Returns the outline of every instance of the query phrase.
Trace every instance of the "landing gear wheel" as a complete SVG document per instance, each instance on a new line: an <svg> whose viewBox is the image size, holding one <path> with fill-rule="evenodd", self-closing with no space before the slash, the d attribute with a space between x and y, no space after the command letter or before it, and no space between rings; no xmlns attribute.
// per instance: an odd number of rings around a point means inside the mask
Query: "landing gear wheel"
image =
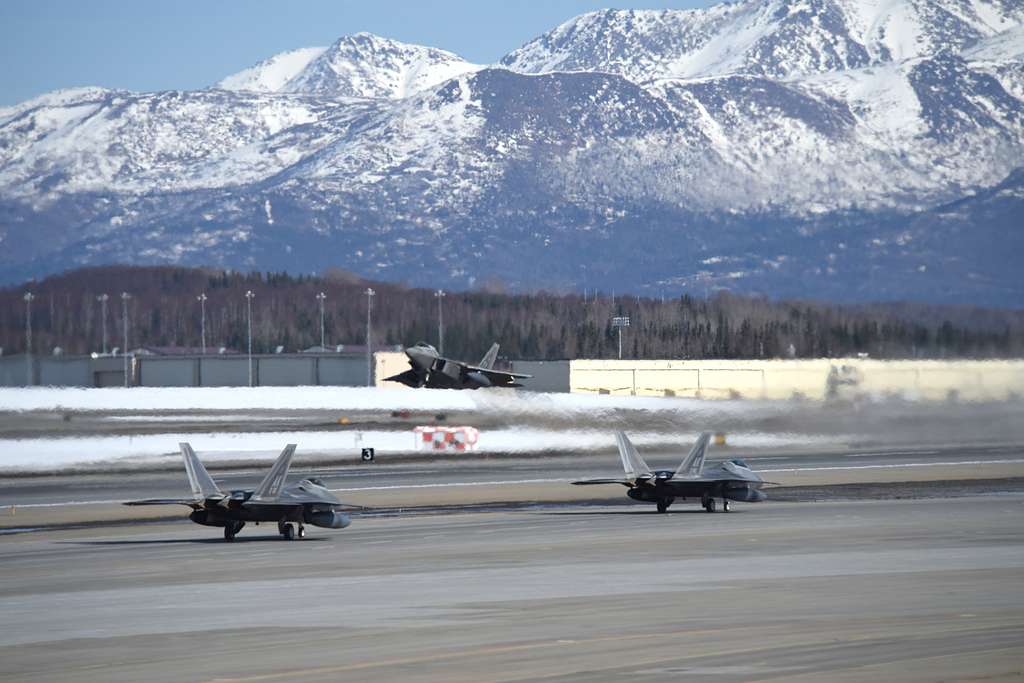
<svg viewBox="0 0 1024 683"><path fill-rule="evenodd" d="M723 500L723 512L730 512L730 502L727 500Z"/></svg>
<svg viewBox="0 0 1024 683"><path fill-rule="evenodd" d="M305 531L304 526L300 525L299 524L298 531L298 538L301 538L300 539L305 537Z"/></svg>
<svg viewBox="0 0 1024 683"><path fill-rule="evenodd" d="M282 535L285 540L290 541L295 538L295 531L294 527L290 524L284 524L283 526Z"/></svg>
<svg viewBox="0 0 1024 683"><path fill-rule="evenodd" d="M716 508L716 503L714 499L709 499L705 506L705 510L709 513L715 512Z"/></svg>
<svg viewBox="0 0 1024 683"><path fill-rule="evenodd" d="M657 503L657 511L660 513L665 513L670 505L670 501L660 500Z"/></svg>
<svg viewBox="0 0 1024 683"><path fill-rule="evenodd" d="M236 530L234 526L230 524L224 527L224 540L230 542L234 541L236 533Z"/></svg>

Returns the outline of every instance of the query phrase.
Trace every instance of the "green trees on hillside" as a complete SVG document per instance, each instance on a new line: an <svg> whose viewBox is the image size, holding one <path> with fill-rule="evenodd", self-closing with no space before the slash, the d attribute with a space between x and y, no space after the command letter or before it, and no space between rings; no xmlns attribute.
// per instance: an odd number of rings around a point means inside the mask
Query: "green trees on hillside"
<svg viewBox="0 0 1024 683"><path fill-rule="evenodd" d="M609 358L617 356L617 337L610 318L623 314L632 318L623 336L624 358L750 358L847 356L863 352L880 358L994 357L1020 356L1024 350L1024 312L906 304L846 306L809 302L779 302L722 293L708 300L684 296L670 300L549 293L509 294L470 291L449 294L444 300L445 354L475 361L495 341L502 343L502 357L522 359ZM57 345L67 353L86 353L100 350L103 323L97 295L110 293L106 322L109 347L119 346L122 336L120 291L129 291L129 346L198 348L200 344L200 293L206 293L207 346L212 353L220 346L244 351L247 336L245 291L253 290L253 339L255 351L271 352L280 345L290 352L320 344L319 292L324 291L327 344L364 345L368 283L373 287L374 346L437 342L437 301L431 290L367 282L341 271L320 277L165 267L105 267L73 271L25 286L0 291L0 342L5 354L21 352L25 345L25 291L33 291L33 345L37 353L48 353Z"/></svg>

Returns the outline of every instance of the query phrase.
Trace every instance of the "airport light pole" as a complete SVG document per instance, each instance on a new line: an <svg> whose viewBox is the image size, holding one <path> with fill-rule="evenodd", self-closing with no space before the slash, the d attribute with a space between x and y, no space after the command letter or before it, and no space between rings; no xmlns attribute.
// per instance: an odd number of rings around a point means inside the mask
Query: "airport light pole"
<svg viewBox="0 0 1024 683"><path fill-rule="evenodd" d="M247 290L245 294L247 301L247 314L248 346L248 386L253 387L253 370L252 347L252 300L255 295L251 290Z"/></svg>
<svg viewBox="0 0 1024 683"><path fill-rule="evenodd" d="M372 288L368 288L365 292L367 296L367 321L366 336L367 358L367 387L372 386L372 339L371 333L372 313L372 300L376 293Z"/></svg>
<svg viewBox="0 0 1024 683"><path fill-rule="evenodd" d="M126 292L121 292L122 305L123 329L123 349L122 353L123 357L124 385L127 389L129 385L128 343L128 301L132 296Z"/></svg>
<svg viewBox="0 0 1024 683"><path fill-rule="evenodd" d="M446 295L443 289L439 289L434 294L438 301L438 351L442 356L444 352L444 346L443 310L442 303L443 299Z"/></svg>
<svg viewBox="0 0 1024 683"><path fill-rule="evenodd" d="M205 317L205 303L208 298L205 292L197 296L196 299L200 302L201 310L201 351L202 355L206 355L206 340Z"/></svg>
<svg viewBox="0 0 1024 683"><path fill-rule="evenodd" d="M109 295L105 293L96 297L101 304L101 318L102 340L102 344L101 351L104 356L107 352L107 329L106 325L107 317L107 302L109 299Z"/></svg>
<svg viewBox="0 0 1024 683"><path fill-rule="evenodd" d="M612 326L617 329L618 335L618 359L622 360L622 328L630 326L630 318L627 316L617 316L612 318Z"/></svg>
<svg viewBox="0 0 1024 683"><path fill-rule="evenodd" d="M325 338L325 302L326 296L324 292L320 292L316 296L319 302L320 314L320 323L321 341L320 346L322 351L326 349Z"/></svg>
<svg viewBox="0 0 1024 683"><path fill-rule="evenodd" d="M26 292L23 298L26 303L26 382L27 386L34 386L33 377L32 340L31 309L31 305L35 295L30 292Z"/></svg>

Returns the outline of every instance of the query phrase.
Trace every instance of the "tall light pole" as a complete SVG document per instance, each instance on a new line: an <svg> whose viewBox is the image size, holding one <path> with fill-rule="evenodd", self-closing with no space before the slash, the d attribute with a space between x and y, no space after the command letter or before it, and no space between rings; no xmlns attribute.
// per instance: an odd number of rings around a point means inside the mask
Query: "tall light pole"
<svg viewBox="0 0 1024 683"><path fill-rule="evenodd" d="M247 318L248 340L248 386L253 387L253 370L252 347L252 300L255 295L251 290L247 290L245 294L247 301Z"/></svg>
<svg viewBox="0 0 1024 683"><path fill-rule="evenodd" d="M121 292L122 305L123 329L123 352L124 385L126 389L129 385L128 343L128 301L132 296L126 292Z"/></svg>
<svg viewBox="0 0 1024 683"><path fill-rule="evenodd" d="M206 355L206 341L205 318L205 303L209 297L204 293L202 293L195 298L200 302L201 308L201 351L202 355Z"/></svg>
<svg viewBox="0 0 1024 683"><path fill-rule="evenodd" d="M325 338L325 302L326 296L324 292L320 292L316 296L319 302L320 314L320 323L321 341L320 346L322 351L326 349Z"/></svg>
<svg viewBox="0 0 1024 683"><path fill-rule="evenodd" d="M106 312L107 308L107 302L109 299L109 295L105 293L96 297L101 304L101 317L102 339L102 354L107 354L107 328L106 326L107 316Z"/></svg>
<svg viewBox="0 0 1024 683"><path fill-rule="evenodd" d="M35 297L31 292L26 292L23 298L26 303L26 357L27 369L26 382L27 386L34 386L33 377L32 340L31 311L31 306L32 302Z"/></svg>
<svg viewBox="0 0 1024 683"><path fill-rule="evenodd" d="M443 355L444 350L443 346L444 342L443 313L442 301L446 294L444 291L439 289L434 294L438 302L438 350L439 354Z"/></svg>
<svg viewBox="0 0 1024 683"><path fill-rule="evenodd" d="M372 337L371 333L372 313L372 300L376 293L372 288L368 288L365 292L367 296L367 323L366 336L367 358L367 387L372 386L372 376L373 372L372 361Z"/></svg>
<svg viewBox="0 0 1024 683"><path fill-rule="evenodd" d="M622 359L622 328L630 326L630 318L627 316L617 316L612 318L612 326L617 329L618 335L618 359Z"/></svg>

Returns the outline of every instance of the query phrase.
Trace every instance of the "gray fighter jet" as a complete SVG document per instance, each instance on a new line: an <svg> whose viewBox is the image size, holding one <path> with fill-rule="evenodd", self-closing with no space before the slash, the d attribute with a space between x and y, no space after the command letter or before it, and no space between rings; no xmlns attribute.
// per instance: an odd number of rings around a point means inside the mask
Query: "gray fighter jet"
<svg viewBox="0 0 1024 683"><path fill-rule="evenodd" d="M517 380L531 377L531 375L495 370L493 366L500 346L495 342L477 366L441 357L434 347L424 342L420 342L414 346L404 349L412 369L384 380L398 382L414 388L421 387L455 389L475 389L489 387L521 387Z"/></svg>
<svg viewBox="0 0 1024 683"><path fill-rule="evenodd" d="M699 498L706 512L715 512L717 498L721 498L723 511L730 511L730 501L757 502L765 500L767 496L760 488L766 482L740 459L734 459L706 468L704 464L710 432L703 432L689 453L676 470L663 470L651 471L623 431L616 434L620 456L626 477L621 479L596 479L571 482L576 485L620 484L628 488L627 495L636 501L656 503L658 511L664 513L676 498Z"/></svg>
<svg viewBox="0 0 1024 683"><path fill-rule="evenodd" d="M223 528L225 541L231 541L247 522L276 522L281 536L288 541L305 535L304 524L333 529L346 528L351 522L350 517L337 509L342 503L316 478L307 478L297 483L284 486L296 444L287 445L275 462L266 476L255 490L242 490L222 491L213 480L188 443L180 443L180 447L193 495L192 499L151 499L126 502L125 506L182 504L192 508L189 519L198 524Z"/></svg>

